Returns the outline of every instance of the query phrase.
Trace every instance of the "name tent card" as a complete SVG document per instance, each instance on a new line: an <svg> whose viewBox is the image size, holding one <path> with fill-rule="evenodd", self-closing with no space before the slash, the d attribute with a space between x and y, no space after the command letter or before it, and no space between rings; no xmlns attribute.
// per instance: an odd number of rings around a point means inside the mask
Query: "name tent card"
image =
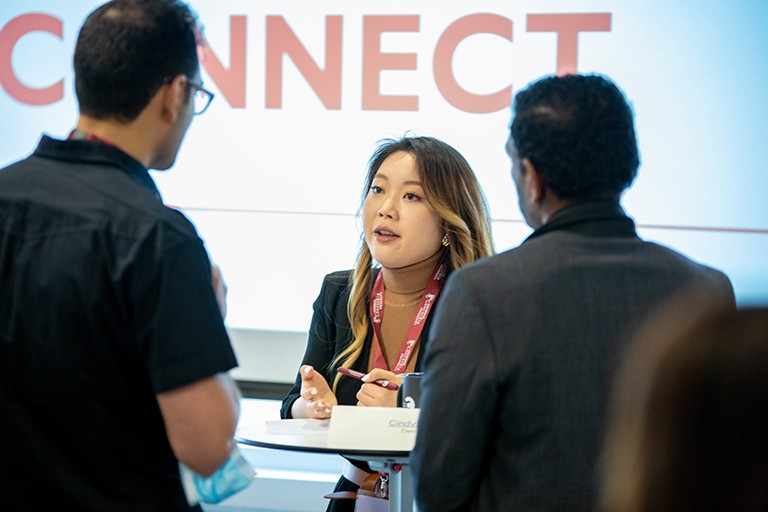
<svg viewBox="0 0 768 512"><path fill-rule="evenodd" d="M419 413L420 409L382 407L335 406L332 411L327 442L329 448L340 449L382 451L411 451L415 444Z"/></svg>

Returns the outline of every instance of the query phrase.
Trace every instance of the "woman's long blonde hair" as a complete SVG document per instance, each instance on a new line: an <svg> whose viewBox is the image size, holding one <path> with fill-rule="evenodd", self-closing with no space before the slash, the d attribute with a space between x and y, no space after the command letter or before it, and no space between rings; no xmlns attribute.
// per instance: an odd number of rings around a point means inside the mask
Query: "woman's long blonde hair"
<svg viewBox="0 0 768 512"><path fill-rule="evenodd" d="M462 155L451 146L437 139L429 137L404 137L399 139L387 139L382 142L369 161L367 175L361 201L361 210L374 178L382 164L388 157L398 152L407 152L415 158L421 183L427 200L441 220L442 228L448 236L449 245L443 249L445 253L443 258L448 264L449 272L480 258L492 255L494 251L491 233L490 216L484 195L473 171ZM347 311L353 337L352 343L332 362L335 367L352 365L361 355L370 325L368 307L372 289L373 260L363 233L358 256L351 280ZM335 392L341 375L337 373L332 386Z"/></svg>

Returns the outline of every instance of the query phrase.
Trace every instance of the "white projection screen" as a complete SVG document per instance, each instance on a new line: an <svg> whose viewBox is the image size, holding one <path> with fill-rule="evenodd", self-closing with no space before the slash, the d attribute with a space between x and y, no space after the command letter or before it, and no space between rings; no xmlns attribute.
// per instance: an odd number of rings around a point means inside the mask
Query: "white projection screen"
<svg viewBox="0 0 768 512"><path fill-rule="evenodd" d="M642 163L637 180L622 201L644 237L676 248L698 260L723 269L733 280L739 305L768 301L768 141L765 128L768 118L768 3L764 0L715 1L705 0L528 0L444 1L192 0L209 40L203 61L203 83L217 95L209 111L194 120L174 169L152 173L167 204L180 209L193 221L229 285L228 324L242 365L235 375L245 381L290 382L301 358L315 298L325 273L352 267L361 240L357 210L367 160L381 139L406 134L437 136L456 147L472 164L490 203L497 251L513 248L531 232L520 215L504 149L513 93L540 76L577 71L603 73L613 78L630 98L635 112ZM0 3L0 165L28 156L43 133L63 138L74 125L77 113L71 59L77 33L85 16L100 2L89 0L5 0Z"/></svg>

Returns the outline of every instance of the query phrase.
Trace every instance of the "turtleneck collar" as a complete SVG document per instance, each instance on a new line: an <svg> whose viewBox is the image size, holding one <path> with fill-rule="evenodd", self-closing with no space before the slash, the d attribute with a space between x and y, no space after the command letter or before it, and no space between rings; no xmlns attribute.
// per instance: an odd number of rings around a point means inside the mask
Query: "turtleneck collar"
<svg viewBox="0 0 768 512"><path fill-rule="evenodd" d="M394 269L382 267L381 271L383 276L385 288L388 292L393 292L397 294L408 294L423 291L432 276L432 274L445 252L445 250L442 246L435 254L426 259L408 266Z"/></svg>

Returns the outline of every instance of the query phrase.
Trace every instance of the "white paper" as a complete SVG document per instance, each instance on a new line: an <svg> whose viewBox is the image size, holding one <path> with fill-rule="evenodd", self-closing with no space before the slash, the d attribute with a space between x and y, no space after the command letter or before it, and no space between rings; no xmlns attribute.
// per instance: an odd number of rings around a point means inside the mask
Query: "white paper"
<svg viewBox="0 0 768 512"><path fill-rule="evenodd" d="M287 419L283 420L265 421L266 429L266 434L279 435L302 435L325 434L328 432L330 420L302 419Z"/></svg>

